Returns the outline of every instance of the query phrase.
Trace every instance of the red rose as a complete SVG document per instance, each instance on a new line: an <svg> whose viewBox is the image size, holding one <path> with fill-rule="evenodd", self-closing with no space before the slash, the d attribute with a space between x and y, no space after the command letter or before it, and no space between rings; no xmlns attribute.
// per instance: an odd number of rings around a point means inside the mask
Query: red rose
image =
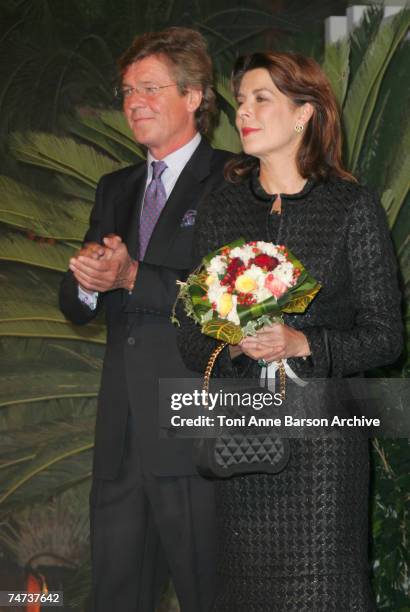
<svg viewBox="0 0 410 612"><path fill-rule="evenodd" d="M236 257L237 258L232 259L226 268L226 272L224 277L221 281L221 285L229 285L234 284L238 275L244 271L245 267L243 262L240 258Z"/></svg>
<svg viewBox="0 0 410 612"><path fill-rule="evenodd" d="M259 254L254 258L249 261L249 264L253 264L268 271L271 271L275 269L279 263L279 261L277 258L263 254Z"/></svg>

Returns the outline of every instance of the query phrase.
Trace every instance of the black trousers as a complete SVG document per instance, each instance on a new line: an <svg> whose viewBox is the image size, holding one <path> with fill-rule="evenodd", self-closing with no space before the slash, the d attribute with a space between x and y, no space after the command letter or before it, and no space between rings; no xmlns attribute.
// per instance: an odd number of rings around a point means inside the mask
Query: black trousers
<svg viewBox="0 0 410 612"><path fill-rule="evenodd" d="M171 576L180 604L181 612L208 612L211 608L216 594L216 538L214 492L213 483L197 476L159 477L149 473L139 452L136 436L130 433L119 477L113 481L93 479L90 498L91 541L93 573L93 612L154 612L158 603L167 578Z"/></svg>

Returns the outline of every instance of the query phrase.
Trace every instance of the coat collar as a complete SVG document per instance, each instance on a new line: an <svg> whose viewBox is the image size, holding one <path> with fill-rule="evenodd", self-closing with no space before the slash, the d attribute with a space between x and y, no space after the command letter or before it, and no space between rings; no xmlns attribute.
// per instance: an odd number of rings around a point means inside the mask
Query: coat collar
<svg viewBox="0 0 410 612"><path fill-rule="evenodd" d="M145 161L132 168L131 173L124 179L118 200L116 204L117 229L119 234L124 238L130 255L133 259L137 259L139 246L139 224L141 204L145 188L147 173L147 169Z"/></svg>
<svg viewBox="0 0 410 612"><path fill-rule="evenodd" d="M276 198L278 194L271 194L266 192L262 186L259 179L259 167L253 169L251 173L250 180L251 189L254 195L260 200L271 203ZM312 178L309 178L302 189L302 190L294 194L280 194L279 193L281 200L294 200L303 199L311 190L316 183L316 180Z"/></svg>

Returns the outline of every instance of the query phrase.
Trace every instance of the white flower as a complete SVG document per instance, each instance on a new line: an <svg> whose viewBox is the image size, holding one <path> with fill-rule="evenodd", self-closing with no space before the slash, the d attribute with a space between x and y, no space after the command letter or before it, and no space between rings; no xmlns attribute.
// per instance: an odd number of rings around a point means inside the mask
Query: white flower
<svg viewBox="0 0 410 612"><path fill-rule="evenodd" d="M206 269L209 275L213 273L218 275L220 274L224 274L227 266L225 256L217 255L211 259L211 260L207 266Z"/></svg>
<svg viewBox="0 0 410 612"><path fill-rule="evenodd" d="M273 272L275 277L276 277L289 287L293 285L294 283L293 275L294 271L294 265L290 262L287 261L280 264L275 268Z"/></svg>
<svg viewBox="0 0 410 612"><path fill-rule="evenodd" d="M231 310L227 316L227 320L237 325L240 325L240 320L237 311L237 296L233 294L232 293L232 298L233 306Z"/></svg>
<svg viewBox="0 0 410 612"><path fill-rule="evenodd" d="M284 262L288 260L281 250L279 250L276 246L271 243L266 242L262 241L257 241L256 246L265 254L274 257L280 261L278 262Z"/></svg>
<svg viewBox="0 0 410 612"><path fill-rule="evenodd" d="M255 254L253 251L253 247L249 245L244 245L242 246L233 248L230 253L230 257L233 259L237 257L241 259L245 265L246 266L248 266L249 259L253 258Z"/></svg>
<svg viewBox="0 0 410 612"><path fill-rule="evenodd" d="M270 297L270 292L265 288L264 284L266 275L266 273L258 266L253 263L248 272L249 275L257 282L258 286L257 290L253 293L258 303Z"/></svg>
<svg viewBox="0 0 410 612"><path fill-rule="evenodd" d="M226 287L221 286L218 280L209 286L208 291L208 298L211 303L215 302L217 304L223 294L226 293Z"/></svg>

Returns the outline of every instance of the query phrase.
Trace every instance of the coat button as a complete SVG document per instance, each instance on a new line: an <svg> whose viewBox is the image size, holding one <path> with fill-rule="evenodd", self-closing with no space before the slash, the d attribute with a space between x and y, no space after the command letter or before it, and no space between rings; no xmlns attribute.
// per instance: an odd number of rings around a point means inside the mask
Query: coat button
<svg viewBox="0 0 410 612"><path fill-rule="evenodd" d="M128 345L132 346L135 345L135 338L133 337L128 337L127 341Z"/></svg>

